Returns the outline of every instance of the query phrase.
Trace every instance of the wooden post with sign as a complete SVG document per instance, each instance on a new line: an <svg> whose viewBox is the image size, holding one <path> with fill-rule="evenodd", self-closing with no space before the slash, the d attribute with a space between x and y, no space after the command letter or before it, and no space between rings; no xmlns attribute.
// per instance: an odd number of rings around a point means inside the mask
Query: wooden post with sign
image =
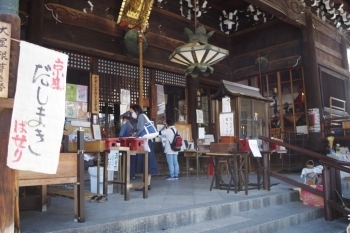
<svg viewBox="0 0 350 233"><path fill-rule="evenodd" d="M90 87L91 85L90 92L90 97L91 103L90 108L91 114L99 114L99 75L91 74Z"/></svg>
<svg viewBox="0 0 350 233"><path fill-rule="evenodd" d="M1 189L0 196L0 201L1 205L0 212L0 232L19 232L19 213L15 213L16 205L16 199L18 192L16 182L15 170L11 169L7 166L7 159L8 149L7 147L9 140L10 129L12 113L12 108L6 99L3 99L6 104L4 105L0 104L0 128L1 126L0 139L2 146L0 149L0 178L1 176L0 185ZM15 97L17 77L17 72L19 56L19 48L18 41L20 38L20 19L18 15L18 10L19 0L7 0L5 1L0 1L0 22L4 22L1 25L0 35L1 37L5 36L8 44L6 45L12 45L8 47L9 51L6 57L0 57L1 61L0 63L6 63L8 68L6 93L5 98L9 97L13 99ZM17 224L14 223L17 215ZM11 24L11 29L6 27ZM1 50L2 54L6 50Z"/></svg>
<svg viewBox="0 0 350 233"><path fill-rule="evenodd" d="M3 98L7 98L8 96L8 89L9 75L10 59L11 37L11 24L4 22L0 22L0 97Z"/></svg>

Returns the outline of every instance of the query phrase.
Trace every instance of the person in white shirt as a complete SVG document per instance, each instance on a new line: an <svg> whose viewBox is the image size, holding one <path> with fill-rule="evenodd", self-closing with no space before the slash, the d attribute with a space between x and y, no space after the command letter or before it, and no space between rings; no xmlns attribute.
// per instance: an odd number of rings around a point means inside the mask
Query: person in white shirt
<svg viewBox="0 0 350 233"><path fill-rule="evenodd" d="M166 120L166 122L163 128L159 133L160 135L164 135L166 138L164 150L165 154L166 152L166 157L169 169L169 176L170 177L165 180L177 180L178 178L179 173L178 152L171 149L171 142L174 140L175 134L177 131L174 125L174 121L172 120Z"/></svg>

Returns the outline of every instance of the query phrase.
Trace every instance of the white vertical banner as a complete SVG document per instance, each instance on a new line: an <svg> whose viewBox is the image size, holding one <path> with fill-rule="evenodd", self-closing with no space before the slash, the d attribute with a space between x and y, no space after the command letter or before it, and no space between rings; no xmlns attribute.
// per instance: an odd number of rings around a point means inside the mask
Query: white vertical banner
<svg viewBox="0 0 350 233"><path fill-rule="evenodd" d="M119 150L110 150L110 152L108 156L108 163L107 170L110 171L118 171L119 162L119 158L120 154L119 155Z"/></svg>
<svg viewBox="0 0 350 233"><path fill-rule="evenodd" d="M58 166L65 116L65 96L68 55L22 41L20 44L20 53L18 69L17 84L9 138L7 164L11 168L21 170L26 170L50 174L55 174Z"/></svg>
<svg viewBox="0 0 350 233"><path fill-rule="evenodd" d="M231 108L230 97L223 97L222 100L222 112L231 112Z"/></svg>

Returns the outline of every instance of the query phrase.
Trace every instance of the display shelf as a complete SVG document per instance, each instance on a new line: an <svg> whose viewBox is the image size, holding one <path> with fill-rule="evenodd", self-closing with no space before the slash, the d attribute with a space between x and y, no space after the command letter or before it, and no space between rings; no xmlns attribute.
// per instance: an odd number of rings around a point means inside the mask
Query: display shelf
<svg viewBox="0 0 350 233"><path fill-rule="evenodd" d="M301 125L308 125L305 109L307 109L305 100L306 98L304 90L304 76L302 67L298 67L291 69L277 72L259 77L263 96L274 100L269 107L270 131L274 128L281 128L281 131L296 132L296 126Z"/></svg>

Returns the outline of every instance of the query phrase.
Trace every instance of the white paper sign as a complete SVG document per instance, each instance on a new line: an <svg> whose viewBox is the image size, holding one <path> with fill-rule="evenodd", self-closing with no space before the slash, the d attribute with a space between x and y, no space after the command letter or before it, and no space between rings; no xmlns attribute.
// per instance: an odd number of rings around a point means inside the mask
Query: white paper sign
<svg viewBox="0 0 350 233"><path fill-rule="evenodd" d="M198 130L198 139L205 139L205 128L203 127L199 127Z"/></svg>
<svg viewBox="0 0 350 233"><path fill-rule="evenodd" d="M228 113L221 113L219 117L220 125L220 136L234 136L234 113L232 112Z"/></svg>
<svg viewBox="0 0 350 233"><path fill-rule="evenodd" d="M21 170L26 170L50 174L55 174L58 166L63 129L65 118L65 95L68 55L22 41L20 44L20 52L16 92L10 130L8 149L7 164L10 168Z"/></svg>
<svg viewBox="0 0 350 233"><path fill-rule="evenodd" d="M231 110L230 97L223 97L222 100L222 112L231 112Z"/></svg>
<svg viewBox="0 0 350 233"><path fill-rule="evenodd" d="M110 171L118 171L119 159L119 150L110 150L110 152L108 156L108 163L107 170Z"/></svg>
<svg viewBox="0 0 350 233"><path fill-rule="evenodd" d="M130 90L121 89L120 94L121 98L120 102L121 100L121 104L122 104L130 106Z"/></svg>
<svg viewBox="0 0 350 233"><path fill-rule="evenodd" d="M196 109L196 113L197 123L203 123L204 122L203 119L203 111L198 109Z"/></svg>
<svg viewBox="0 0 350 233"><path fill-rule="evenodd" d="M259 149L258 142L257 140L248 140L249 145L250 149L253 154L254 157L262 157Z"/></svg>

